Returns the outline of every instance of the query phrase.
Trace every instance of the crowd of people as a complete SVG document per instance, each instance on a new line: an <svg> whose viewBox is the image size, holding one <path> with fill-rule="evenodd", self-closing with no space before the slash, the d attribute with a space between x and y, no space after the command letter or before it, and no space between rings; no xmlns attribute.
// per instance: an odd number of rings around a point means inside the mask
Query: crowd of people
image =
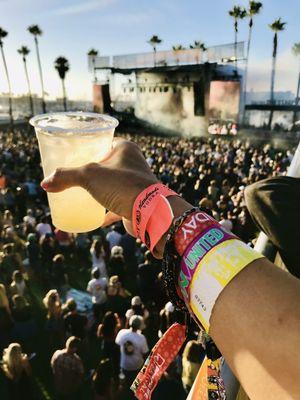
<svg viewBox="0 0 300 400"><path fill-rule="evenodd" d="M0 351L3 355L1 365L1 383L10 399L21 399L25 390L29 399L49 398L59 399L80 398L85 393L85 398L113 400L134 398L129 388L152 347L174 321L179 321L183 317L166 298L161 271L161 262L153 257L144 244L132 237L118 224L88 233L72 234L61 231L52 225L46 194L40 187L42 176L38 146L32 131L0 132ZM236 139L207 138L187 139L124 135L139 144L150 167L160 180L193 204L207 210L227 229L239 236L249 245L253 245L257 232L245 205L243 193L247 185L270 176L284 174L292 158L292 152L279 150L267 145L254 146ZM206 338L192 321L189 325L188 338L179 356L165 373L153 395L153 399L185 398L191 387L204 357ZM41 382L38 359L46 362L52 382ZM91 301L83 308L80 302L81 296Z"/></svg>

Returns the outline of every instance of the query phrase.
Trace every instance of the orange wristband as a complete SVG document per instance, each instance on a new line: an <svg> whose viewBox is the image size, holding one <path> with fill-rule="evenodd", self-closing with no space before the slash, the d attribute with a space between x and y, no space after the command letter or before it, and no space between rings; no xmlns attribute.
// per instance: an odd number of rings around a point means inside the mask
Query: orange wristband
<svg viewBox="0 0 300 400"><path fill-rule="evenodd" d="M147 188L138 195L133 205L132 220L135 235L142 240L153 253L154 248L161 238L168 230L173 220L173 213L169 203L166 198L170 196L179 195L161 183L156 183Z"/></svg>

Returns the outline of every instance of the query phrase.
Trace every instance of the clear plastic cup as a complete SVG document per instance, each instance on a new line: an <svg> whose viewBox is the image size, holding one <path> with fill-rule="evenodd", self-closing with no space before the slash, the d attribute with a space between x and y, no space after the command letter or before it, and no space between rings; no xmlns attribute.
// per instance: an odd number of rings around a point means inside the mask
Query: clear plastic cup
<svg viewBox="0 0 300 400"><path fill-rule="evenodd" d="M56 168L77 167L93 162L99 162L111 149L115 129L118 124L118 120L110 116L93 113L75 112L65 112L39 115L32 118L29 123L34 126L39 145L44 176L49 176ZM91 231L101 226L105 216L105 208L101 205L84 189L80 187L73 187L58 193L48 193L48 198L53 224L62 231L76 233Z"/></svg>

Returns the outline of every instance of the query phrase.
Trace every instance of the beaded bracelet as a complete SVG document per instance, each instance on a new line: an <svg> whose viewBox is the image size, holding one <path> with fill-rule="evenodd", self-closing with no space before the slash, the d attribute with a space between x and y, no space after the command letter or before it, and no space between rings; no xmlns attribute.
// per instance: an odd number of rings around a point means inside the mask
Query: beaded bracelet
<svg viewBox="0 0 300 400"><path fill-rule="evenodd" d="M164 283L168 296L175 307L187 313L189 312L185 303L183 299L179 295L177 289L177 279L179 271L181 258L177 252L175 248L174 242L174 238L179 228L188 216L196 211L198 211L201 209L194 207L184 212L181 216L174 219L172 223L171 227L167 235L166 244L165 244L162 268Z"/></svg>

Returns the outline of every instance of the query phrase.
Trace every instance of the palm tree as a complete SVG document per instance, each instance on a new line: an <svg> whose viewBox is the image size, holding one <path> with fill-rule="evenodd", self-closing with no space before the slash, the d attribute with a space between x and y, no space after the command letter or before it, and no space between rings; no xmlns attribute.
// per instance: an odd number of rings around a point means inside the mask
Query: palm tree
<svg viewBox="0 0 300 400"><path fill-rule="evenodd" d="M87 54L87 55L92 58L91 59L93 67L94 82L96 82L97 81L96 72L95 64L96 58L98 55L98 51L92 48L92 49L89 50Z"/></svg>
<svg viewBox="0 0 300 400"><path fill-rule="evenodd" d="M28 89L28 93L30 109L31 117L34 113L33 100L32 98L30 82L28 73L26 56L30 53L30 51L27 46L22 46L16 51L22 56L27 84Z"/></svg>
<svg viewBox="0 0 300 400"><path fill-rule="evenodd" d="M237 50L238 30L238 21L245 18L247 14L247 13L246 9L240 6L234 6L228 13L234 20L234 29L235 33L234 46L234 52L235 70L236 75L237 73Z"/></svg>
<svg viewBox="0 0 300 400"><path fill-rule="evenodd" d="M273 42L272 63L271 80L270 97L270 101L271 107L274 103L274 87L275 83L276 63L277 54L278 42L278 32L283 31L285 28L286 22L282 22L280 17L276 20L271 24L269 24L270 29L274 32ZM273 110L271 110L269 118L269 121L268 126L270 130L271 126L273 115Z"/></svg>
<svg viewBox="0 0 300 400"><path fill-rule="evenodd" d="M203 52L207 51L207 47L206 46L203 42L199 41L196 41L196 40L189 46L191 50L192 49L199 49L203 51L201 52ZM198 54L196 58L196 62L197 64L199 63L199 59Z"/></svg>
<svg viewBox="0 0 300 400"><path fill-rule="evenodd" d="M55 69L57 70L62 83L63 96L63 100L64 110L67 111L67 99L65 85L65 77L67 72L69 71L70 67L69 61L65 58L65 57L61 56L57 58L54 63Z"/></svg>
<svg viewBox="0 0 300 400"><path fill-rule="evenodd" d="M153 35L147 42L148 43L152 46L153 50L154 64L155 67L156 65L156 57L157 45L161 44L162 43L162 39L160 39L157 35Z"/></svg>
<svg viewBox="0 0 300 400"><path fill-rule="evenodd" d="M46 113L46 104L44 98L44 87L42 69L40 57L38 41L38 36L41 36L43 32L42 31L38 25L32 25L27 28L28 32L32 34L34 37L35 44L37 57L39 72L41 85L42 93L42 105L43 113Z"/></svg>
<svg viewBox="0 0 300 400"><path fill-rule="evenodd" d="M299 62L299 68L298 79L297 89L296 94L295 103L296 107L299 103L300 89L300 63ZM300 62L300 46L300 42L296 43L295 42L292 48L292 52L295 56L299 58L299 61ZM296 115L297 111L295 110L293 118L293 124L295 124L296 120Z"/></svg>
<svg viewBox="0 0 300 400"><path fill-rule="evenodd" d="M9 76L8 69L6 61L5 55L3 47L3 40L8 34L9 33L0 27L0 46L2 58L6 76L7 81L8 85L9 103L9 111L10 121L11 125L13 125L13 121L12 104L12 96L11 85Z"/></svg>
<svg viewBox="0 0 300 400"><path fill-rule="evenodd" d="M202 51L206 51L207 49L206 45L202 42L200 41L196 41L195 39L194 43L189 46L191 50L192 49L201 49Z"/></svg>
<svg viewBox="0 0 300 400"><path fill-rule="evenodd" d="M252 34L253 22L253 18L257 15L258 15L263 5L261 2L253 1L250 0L247 12L247 16L249 17L249 25L247 47L247 52L245 70L244 81L243 102L244 106L243 121L245 120L245 112L247 85L248 72L248 68L250 49L251 40Z"/></svg>
<svg viewBox="0 0 300 400"><path fill-rule="evenodd" d="M172 49L176 56L177 54L178 56L178 52L182 51L180 50L185 50L185 47L180 44L172 46ZM176 60L177 66L179 63L179 58L177 58Z"/></svg>

